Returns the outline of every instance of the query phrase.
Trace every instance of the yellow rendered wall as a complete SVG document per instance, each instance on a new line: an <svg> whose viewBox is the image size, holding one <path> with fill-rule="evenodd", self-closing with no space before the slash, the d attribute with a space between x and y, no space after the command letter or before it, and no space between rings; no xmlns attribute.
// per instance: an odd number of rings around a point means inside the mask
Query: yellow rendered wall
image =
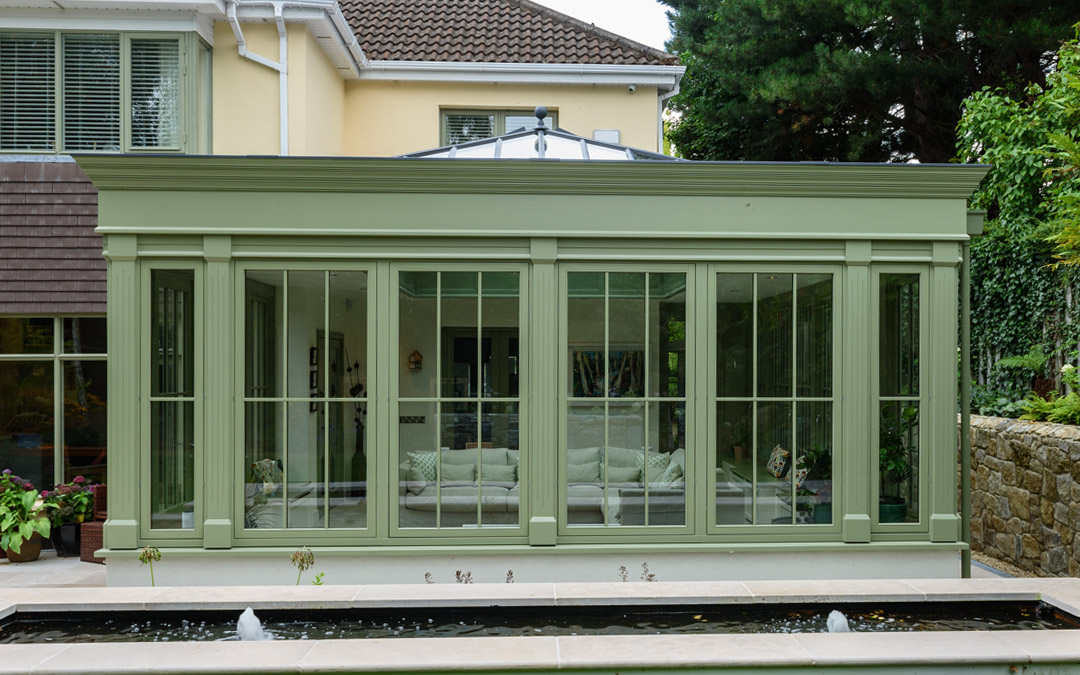
<svg viewBox="0 0 1080 675"><path fill-rule="evenodd" d="M235 39L230 26L225 22L215 24L215 38L213 84L213 154L263 155L280 153L279 78L278 72L239 56ZM288 24L289 155L341 155L344 151L344 80L306 27L301 24ZM249 52L274 61L279 57L276 25L246 23L242 27Z"/></svg>
<svg viewBox="0 0 1080 675"><path fill-rule="evenodd" d="M279 154L279 96L277 72L239 56L236 42L231 29L226 22L215 23L215 44L213 56L213 154L274 155ZM270 24L241 24L249 52L276 61L278 56L278 39L276 27Z"/></svg>
<svg viewBox="0 0 1080 675"><path fill-rule="evenodd" d="M360 80L345 83L345 154L352 156L389 156L438 147L440 143L440 110L468 108L533 110L539 104L558 112L558 123L561 128L588 138L598 129L619 129L621 144L652 151L657 149L657 91L655 87L640 87L631 95L624 86L561 86L370 81Z"/></svg>
<svg viewBox="0 0 1080 675"><path fill-rule="evenodd" d="M288 25L289 38L289 109L290 155L303 156L340 156L344 151L343 135L345 114L344 80L310 32L302 25L292 24Z"/></svg>

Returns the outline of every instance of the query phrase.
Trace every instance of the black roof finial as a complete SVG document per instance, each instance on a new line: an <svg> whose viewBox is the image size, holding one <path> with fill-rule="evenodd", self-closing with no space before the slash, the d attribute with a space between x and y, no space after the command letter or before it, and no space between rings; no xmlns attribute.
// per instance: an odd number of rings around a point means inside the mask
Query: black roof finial
<svg viewBox="0 0 1080 675"><path fill-rule="evenodd" d="M544 120L547 115L547 111L546 107L542 106L536 106L534 113L537 119L537 129L547 129Z"/></svg>

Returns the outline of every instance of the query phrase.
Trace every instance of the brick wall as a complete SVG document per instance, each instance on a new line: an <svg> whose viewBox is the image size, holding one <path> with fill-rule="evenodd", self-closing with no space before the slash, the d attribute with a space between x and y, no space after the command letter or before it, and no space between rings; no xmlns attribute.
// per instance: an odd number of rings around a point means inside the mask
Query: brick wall
<svg viewBox="0 0 1080 675"><path fill-rule="evenodd" d="M93 232L97 222L98 193L79 167L69 157L52 157L44 158L0 156L0 314L104 313L106 309L106 279L105 262L102 256L102 238Z"/></svg>

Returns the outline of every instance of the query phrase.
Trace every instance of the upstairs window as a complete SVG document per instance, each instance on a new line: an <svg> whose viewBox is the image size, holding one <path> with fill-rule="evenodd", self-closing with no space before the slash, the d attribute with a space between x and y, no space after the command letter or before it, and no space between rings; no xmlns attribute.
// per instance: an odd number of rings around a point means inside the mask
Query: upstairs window
<svg viewBox="0 0 1080 675"><path fill-rule="evenodd" d="M522 128L531 129L535 127L537 120L532 110L444 110L442 114L441 145L455 145L504 135ZM557 112L550 112L543 122L548 129L557 128Z"/></svg>
<svg viewBox="0 0 1080 675"><path fill-rule="evenodd" d="M184 136L181 95L186 43L182 35L161 36L109 33L0 32L0 152L115 152L137 150L182 151Z"/></svg>

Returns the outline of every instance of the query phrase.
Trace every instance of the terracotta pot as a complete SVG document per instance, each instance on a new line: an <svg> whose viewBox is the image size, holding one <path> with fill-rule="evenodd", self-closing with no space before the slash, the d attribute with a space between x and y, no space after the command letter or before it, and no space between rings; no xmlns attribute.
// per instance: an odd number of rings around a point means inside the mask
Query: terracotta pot
<svg viewBox="0 0 1080 675"><path fill-rule="evenodd" d="M39 534L35 533L29 540L23 542L19 554L10 549L5 550L6 557L12 562L16 563L33 561L38 559L41 551L43 540Z"/></svg>

